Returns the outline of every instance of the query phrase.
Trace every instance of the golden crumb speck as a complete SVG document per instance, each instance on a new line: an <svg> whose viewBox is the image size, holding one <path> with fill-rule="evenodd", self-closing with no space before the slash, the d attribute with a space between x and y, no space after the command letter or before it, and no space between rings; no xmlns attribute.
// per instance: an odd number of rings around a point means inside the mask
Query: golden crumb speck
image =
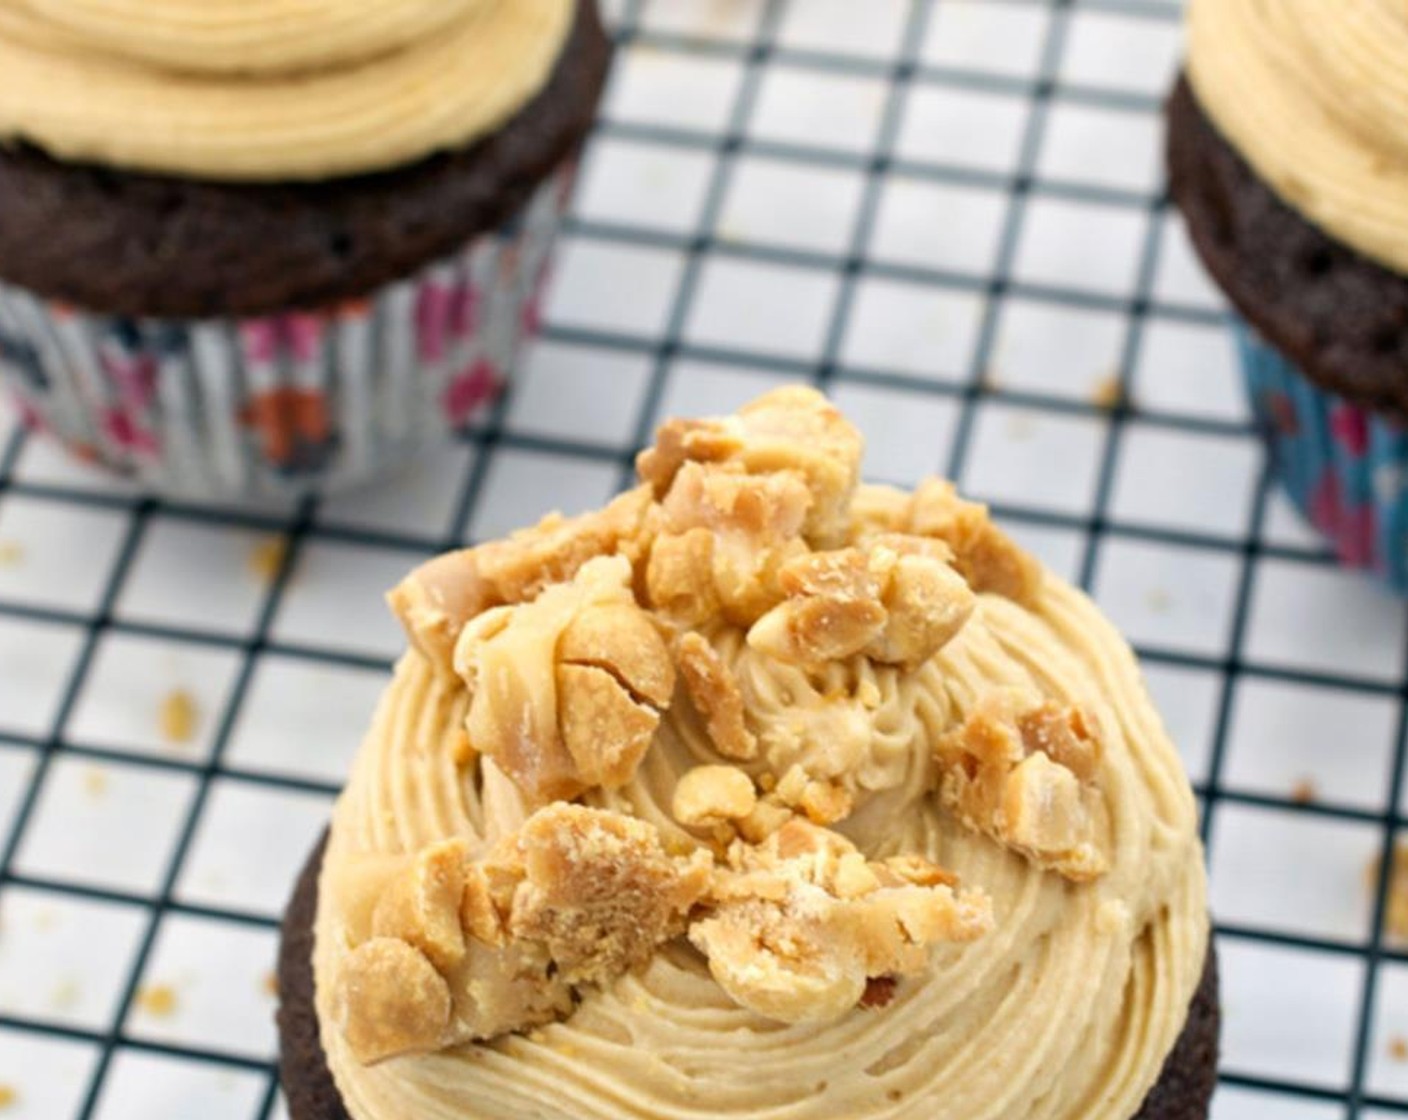
<svg viewBox="0 0 1408 1120"><path fill-rule="evenodd" d="M1408 1039L1401 1035L1394 1035L1389 1040L1388 1049L1390 1057L1396 1062L1408 1062Z"/></svg>
<svg viewBox="0 0 1408 1120"><path fill-rule="evenodd" d="M95 765L85 768L82 779L83 787L86 794L95 799L103 797L107 792L110 780L107 770Z"/></svg>
<svg viewBox="0 0 1408 1120"><path fill-rule="evenodd" d="M272 970L265 973L261 982L261 989L263 993L273 998L278 998L279 994L279 983L277 974Z"/></svg>
<svg viewBox="0 0 1408 1120"><path fill-rule="evenodd" d="M1114 411L1127 403L1126 389L1118 374L1110 374L1096 382L1091 394L1090 401L1095 407L1107 411Z"/></svg>
<svg viewBox="0 0 1408 1120"><path fill-rule="evenodd" d="M1408 841L1399 840L1395 846L1392 867L1387 886L1383 922L1384 933L1398 940L1408 940ZM1368 889L1372 892L1377 888L1380 872L1380 860L1376 856L1365 870Z"/></svg>
<svg viewBox="0 0 1408 1120"><path fill-rule="evenodd" d="M8 1109L18 1104L20 1099L18 1090L14 1087L6 1083L0 1083L0 1110Z"/></svg>
<svg viewBox="0 0 1408 1120"><path fill-rule="evenodd" d="M199 707L193 695L185 689L176 688L164 696L159 707L158 720L161 737L168 743L174 745L188 744L195 736L199 721Z"/></svg>
<svg viewBox="0 0 1408 1120"><path fill-rule="evenodd" d="M18 566L23 563L26 554L24 546L19 542L11 540L0 541L0 568Z"/></svg>
<svg viewBox="0 0 1408 1120"><path fill-rule="evenodd" d="M288 547L286 539L281 536L269 536L258 541L251 547L248 557L248 567L251 574L258 580L264 583L270 583L277 577L284 563Z"/></svg>
<svg viewBox="0 0 1408 1120"><path fill-rule="evenodd" d="M56 985L51 993L49 1002L52 1010L57 1011L66 1011L75 1007L79 1001L81 990L77 981L70 977L62 980Z"/></svg>
<svg viewBox="0 0 1408 1120"><path fill-rule="evenodd" d="M166 1018L175 1014L178 1006L178 999L175 991L170 985L156 984L141 987L137 995L137 1004L144 1013L155 1017Z"/></svg>
<svg viewBox="0 0 1408 1120"><path fill-rule="evenodd" d="M1318 798L1318 789L1314 781L1309 778L1300 778L1293 785L1290 792L1290 798L1292 802L1302 805L1313 804Z"/></svg>

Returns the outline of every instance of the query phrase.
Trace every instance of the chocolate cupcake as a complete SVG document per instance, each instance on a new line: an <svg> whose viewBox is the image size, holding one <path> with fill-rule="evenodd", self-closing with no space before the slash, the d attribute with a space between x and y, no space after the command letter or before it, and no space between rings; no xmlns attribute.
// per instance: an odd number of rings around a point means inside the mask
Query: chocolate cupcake
<svg viewBox="0 0 1408 1120"><path fill-rule="evenodd" d="M610 53L593 0L384 0L349 6L266 0L80 2L10 5L0 15L0 370L29 421L56 434L83 455L134 475L153 489L191 494L299 493L346 485L375 475L467 422L496 393L536 315L536 300L583 138L591 124Z"/></svg>
<svg viewBox="0 0 1408 1120"><path fill-rule="evenodd" d="M769 394L727 419L667 423L639 462L641 485L594 514L548 520L508 539L440 557L413 573L390 597L410 639L339 802L326 844L313 853L286 917L280 962L282 1075L292 1120L620 1120L624 1118L1046 1117L1052 1120L1206 1120L1217 1062L1217 989L1193 796L1126 645L1087 598L1046 571L946 483L930 480L913 493L858 483L861 437L818 393L794 387Z"/></svg>
<svg viewBox="0 0 1408 1120"><path fill-rule="evenodd" d="M1168 155L1172 192L1204 264L1241 315L1236 326L1248 396L1275 455L1281 481L1299 508L1331 542L1344 563L1374 570L1400 590L1408 590L1408 250L1408 123L1402 109L1408 61L1408 10L1390 0L1357 3L1268 4L1247 0L1194 0L1190 8L1188 65L1169 102Z"/></svg>

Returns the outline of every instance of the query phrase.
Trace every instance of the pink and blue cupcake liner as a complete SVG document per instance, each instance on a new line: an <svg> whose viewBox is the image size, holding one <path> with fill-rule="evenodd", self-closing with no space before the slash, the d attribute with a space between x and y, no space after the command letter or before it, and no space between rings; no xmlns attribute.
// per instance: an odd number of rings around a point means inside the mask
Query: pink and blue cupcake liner
<svg viewBox="0 0 1408 1120"><path fill-rule="evenodd" d="M1408 437L1408 427L1320 389L1245 323L1237 322L1236 331L1245 385L1254 414L1269 441L1280 483L1301 513L1331 544L1343 565L1372 571L1398 591L1408 593Z"/></svg>
<svg viewBox="0 0 1408 1120"><path fill-rule="evenodd" d="M22 288L0 283L0 383L8 388L25 423L58 438L80 457L127 474L153 492L189 498L279 498L346 489L387 473L473 422L501 391L524 340L535 333L549 256L570 196L575 166L568 163L543 182L510 226L476 238L455 254L361 299L330 307L245 319L179 321L102 316L48 301Z"/></svg>

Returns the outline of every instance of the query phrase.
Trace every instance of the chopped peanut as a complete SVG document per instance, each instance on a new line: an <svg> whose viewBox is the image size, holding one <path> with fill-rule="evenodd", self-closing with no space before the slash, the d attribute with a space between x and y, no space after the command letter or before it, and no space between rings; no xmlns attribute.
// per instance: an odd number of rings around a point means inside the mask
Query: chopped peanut
<svg viewBox="0 0 1408 1120"><path fill-rule="evenodd" d="M647 587L653 603L662 610L667 603L683 604L684 611L675 624L704 621L698 614L701 604L717 605L717 613L737 625L750 625L783 597L776 583L779 568L788 560L807 551L800 535L811 499L802 477L786 471L756 476L711 470L692 462L682 466L660 507L662 520L653 551L666 550L661 560L647 568ZM707 545L698 530L708 532Z"/></svg>
<svg viewBox="0 0 1408 1120"><path fill-rule="evenodd" d="M461 631L453 664L470 689L471 699L466 725L472 749L492 758L535 804L575 797L592 786L616 788L628 782L648 748L674 688L674 669L663 638L633 599L629 588L630 568L626 559L601 557L584 564L570 583L552 585L532 602L479 615Z"/></svg>
<svg viewBox="0 0 1408 1120"><path fill-rule="evenodd" d="M972 615L974 596L962 578L949 567L945 553L908 538L880 537L866 549L850 548L828 553L812 553L787 563L779 574L779 583L789 598L758 621L747 634L751 647L783 661L815 665L859 655L913 669L927 660L952 639Z"/></svg>
<svg viewBox="0 0 1408 1120"><path fill-rule="evenodd" d="M811 823L822 825L834 824L849 816L854 807L852 795L842 787L833 783L813 780L807 783L797 804Z"/></svg>
<svg viewBox="0 0 1408 1120"><path fill-rule="evenodd" d="M736 760L750 760L757 756L758 746L756 737L747 727L744 701L734 674L704 638L695 633L681 635L675 649L678 666L688 696L703 719L711 741L721 755Z"/></svg>
<svg viewBox="0 0 1408 1120"><path fill-rule="evenodd" d="M1075 882L1099 878L1109 867L1104 800L1095 782L1101 749L1089 716L1082 711L1008 693L996 693L982 700L963 725L940 740L935 750L941 769L939 796L942 803L969 829L987 834L1040 867L1056 871Z"/></svg>
<svg viewBox="0 0 1408 1120"><path fill-rule="evenodd" d="M740 834L750 843L761 843L793 818L793 812L770 798L759 800L750 814L736 823Z"/></svg>
<svg viewBox="0 0 1408 1120"><path fill-rule="evenodd" d="M604 982L646 961L657 945L682 931L684 917L707 885L707 867L698 860L680 861L665 854L656 829L640 820L559 803L533 815L515 840L525 871L525 881L515 894L509 926L513 936L544 944L566 982Z"/></svg>
<svg viewBox="0 0 1408 1120"><path fill-rule="evenodd" d="M621 495L603 509L569 519L556 514L504 540L436 557L419 567L388 595L389 604L404 626L413 645L435 665L448 670L461 631L470 620L489 608L528 602L552 584L569 580L592 558L630 550L641 532L651 498L649 488L641 487Z"/></svg>
<svg viewBox="0 0 1408 1120"><path fill-rule="evenodd" d="M364 942L344 961L334 994L334 1015L357 1059L367 1065L406 1053L431 1051L439 1047L451 1021L451 1001L448 983L420 951L400 939L380 937Z"/></svg>
<svg viewBox="0 0 1408 1120"><path fill-rule="evenodd" d="M466 842L456 839L428 846L387 890L375 907L370 938L351 952L339 975L334 999L338 1024L359 1060L369 1064L398 1054L429 1051L468 1041L483 1040L552 1020L571 1004L574 985L608 982L646 961L660 944L684 932L687 914L709 885L708 855L698 851L680 858L667 854L653 825L606 811L557 802L531 815L520 830L502 839L480 860L468 863Z"/></svg>
<svg viewBox="0 0 1408 1120"><path fill-rule="evenodd" d="M736 416L723 419L667 422L658 433L656 446L640 455L637 465L641 478L651 485L657 497L666 498L686 463L706 463L760 476L789 470L802 478L810 495L802 536L817 547L834 547L844 535L846 509L858 479L862 443L857 431L822 395L809 388L794 385L771 392L739 410Z"/></svg>
<svg viewBox="0 0 1408 1120"><path fill-rule="evenodd" d="M748 817L756 807L757 797L753 782L746 773L734 767L708 765L696 767L682 775L675 789L672 802L672 812L676 820L687 827L704 828Z"/></svg>
<svg viewBox="0 0 1408 1120"><path fill-rule="evenodd" d="M759 1014L785 1022L827 1021L840 1017L860 1004L872 978L917 972L927 966L930 947L943 942L973 940L987 931L992 925L991 905L982 895L956 893L946 881L927 888L907 883L886 887L879 873L883 865L868 864L850 842L833 832L794 819L756 847L738 842L729 851L729 871L720 873L713 895L714 910L690 928L690 940L707 956L712 975L731 998Z"/></svg>
<svg viewBox="0 0 1408 1120"><path fill-rule="evenodd" d="M397 878L379 900L373 915L373 936L401 939L421 952L442 972L456 966L465 955L465 942L460 913L465 887L465 868L468 853L467 844L462 840L451 840L430 846L419 853L408 872Z"/></svg>
<svg viewBox="0 0 1408 1120"><path fill-rule="evenodd" d="M996 593L1026 606L1032 606L1041 596L1042 572L1039 562L1022 550L990 520L986 506L960 499L951 483L939 480L930 480L920 485L913 498L909 530L917 535L940 538L954 550L958 569L975 591Z"/></svg>
<svg viewBox="0 0 1408 1120"><path fill-rule="evenodd" d="M646 590L649 603L663 616L678 626L686 628L697 627L718 616L722 610L713 575L714 533L701 526L678 533L662 533L655 537L650 553L646 573Z"/></svg>

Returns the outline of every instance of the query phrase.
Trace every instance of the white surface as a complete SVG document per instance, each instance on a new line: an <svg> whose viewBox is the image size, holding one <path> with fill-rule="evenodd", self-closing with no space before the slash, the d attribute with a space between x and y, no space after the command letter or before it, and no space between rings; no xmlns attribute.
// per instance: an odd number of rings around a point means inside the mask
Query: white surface
<svg viewBox="0 0 1408 1120"><path fill-rule="evenodd" d="M1201 793L1210 786L1212 893L1221 920L1226 1079L1215 1120L1343 1120L1350 1115L1372 906L1364 868L1381 847L1400 730L1408 628L1403 605L1328 564L1323 549L1278 496L1259 501L1260 446L1248 426L1218 298L1191 255L1180 221L1158 205L1158 105L1178 54L1177 4L1154 0L649 0L608 5L642 30L621 53L546 305L549 336L530 353L497 425L369 493L320 505L296 533L291 581L275 593L251 556L294 528L290 510L155 508L34 439L13 443L0 413L0 444L19 453L0 490L0 847L15 849L0 885L0 1081L21 1094L5 1120L68 1120L88 1101L92 1070L106 1069L91 1114L99 1120L282 1120L270 1073L274 925L297 864L325 818L400 642L379 595L430 551L599 503L623 482L633 447L663 414L725 411L782 381L820 376L869 437L868 475L901 484L950 469L1061 575L1082 578L1146 656L1148 680ZM1408 1116L1408 1067L1389 1046L1408 1035L1408 963L1395 945L1369 1011L1362 1117ZM196 701L192 740L171 744L159 732L160 703L178 687ZM1113 418L1095 400L1116 374L1131 387L1135 415ZM177 999L168 1016L131 1004L135 985L169 985ZM86 633L109 596L112 608L90 648ZM1307 782L1318 800L1309 812L1291 796Z"/></svg>

